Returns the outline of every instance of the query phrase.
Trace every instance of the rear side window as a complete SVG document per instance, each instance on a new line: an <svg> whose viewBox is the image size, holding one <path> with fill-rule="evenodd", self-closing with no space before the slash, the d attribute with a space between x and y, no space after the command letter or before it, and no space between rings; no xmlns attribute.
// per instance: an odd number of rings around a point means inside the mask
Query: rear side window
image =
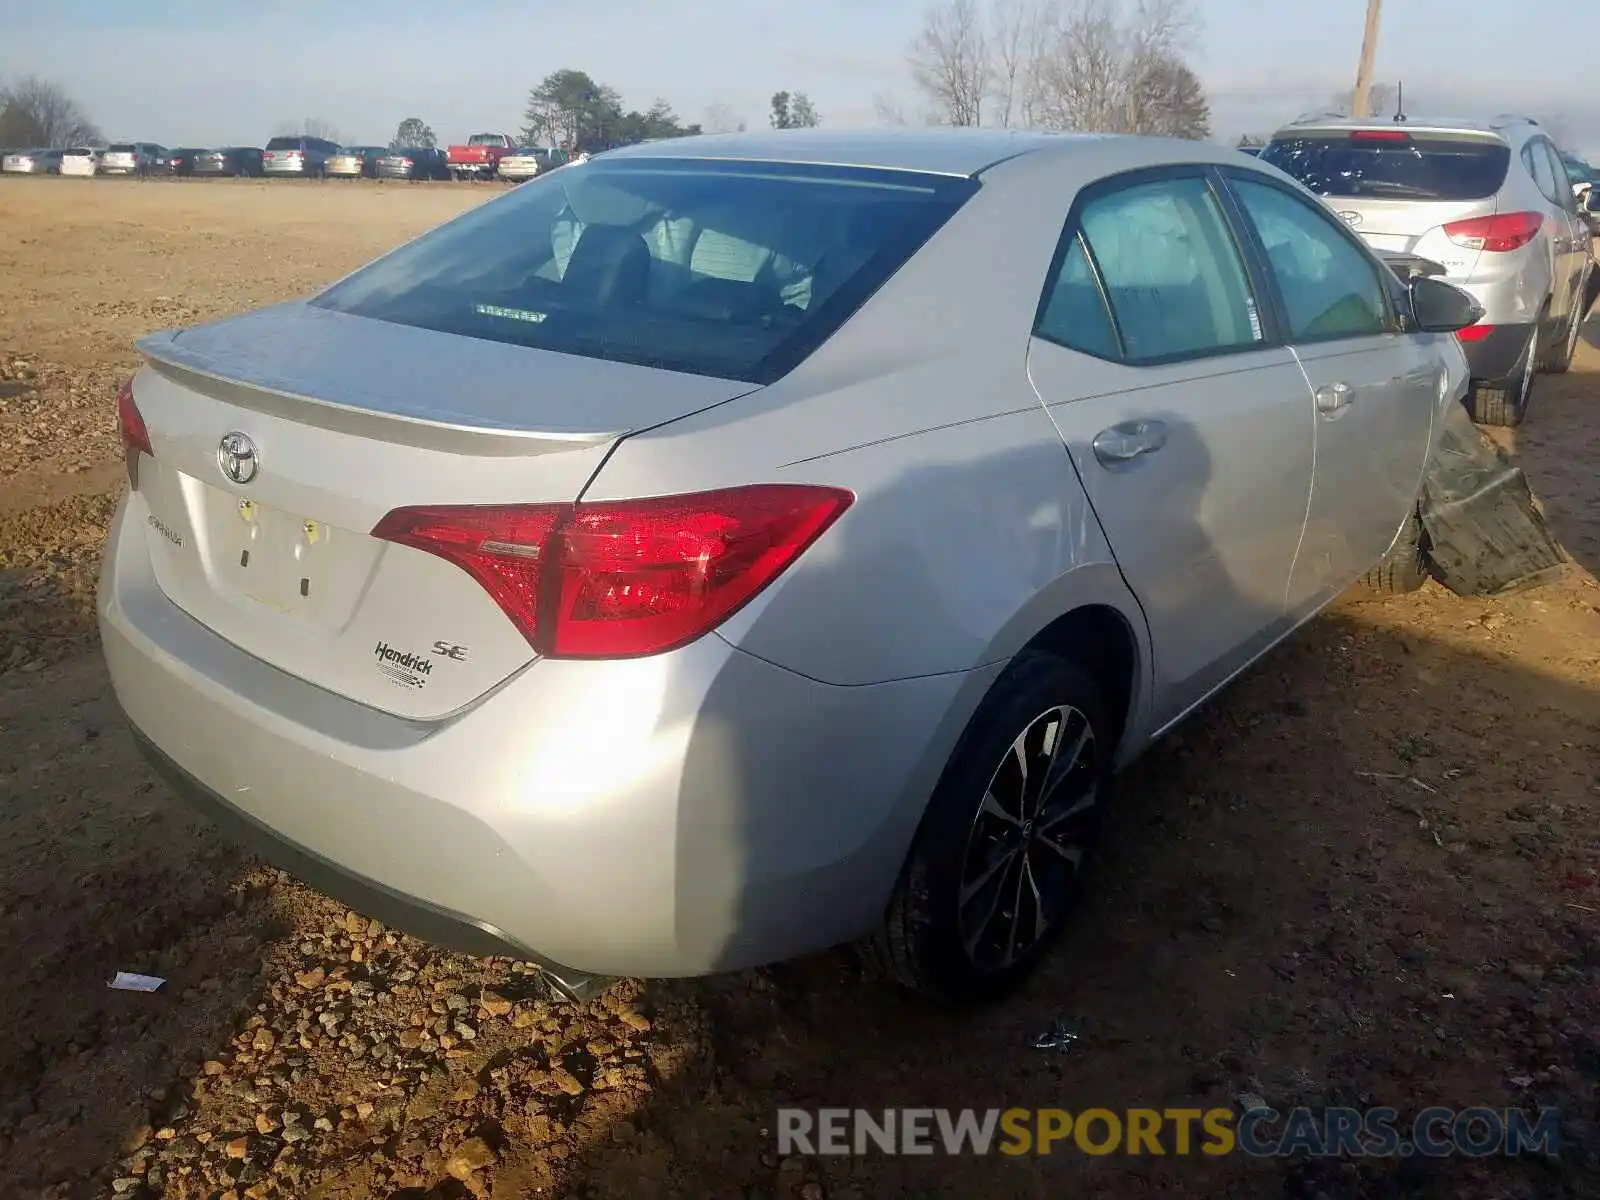
<svg viewBox="0 0 1600 1200"><path fill-rule="evenodd" d="M266 150L271 151L302 149L302 139L297 137L276 137L267 142Z"/></svg>
<svg viewBox="0 0 1600 1200"><path fill-rule="evenodd" d="M1083 207L1079 220L1083 242L1098 268L1122 344L1123 357L1132 362L1195 357L1247 348L1262 341L1261 325L1243 263L1216 200L1204 178L1180 177L1137 183L1094 197ZM1064 273L1072 265L1070 254L1063 265Z"/></svg>
<svg viewBox="0 0 1600 1200"><path fill-rule="evenodd" d="M873 169L690 160L622 159L542 176L389 255L321 294L313 304L366 317L495 341L765 384L787 372L831 334L949 218L978 186L969 180Z"/></svg>
<svg viewBox="0 0 1600 1200"><path fill-rule="evenodd" d="M1400 131L1379 130L1346 134L1275 137L1260 157L1321 195L1349 198L1377 198L1456 202L1482 199L1494 195L1504 183L1510 161L1510 148L1498 140L1444 135L1414 135Z"/></svg>
<svg viewBox="0 0 1600 1200"><path fill-rule="evenodd" d="M1556 197L1557 179L1551 162L1539 142L1530 142L1522 148L1521 157L1525 169L1534 181L1540 192L1548 199L1554 201Z"/></svg>
<svg viewBox="0 0 1600 1200"><path fill-rule="evenodd" d="M1089 265L1081 234L1073 235L1051 286L1047 289L1035 330L1037 335L1069 348L1101 358L1114 359L1120 356L1121 350L1098 284Z"/></svg>

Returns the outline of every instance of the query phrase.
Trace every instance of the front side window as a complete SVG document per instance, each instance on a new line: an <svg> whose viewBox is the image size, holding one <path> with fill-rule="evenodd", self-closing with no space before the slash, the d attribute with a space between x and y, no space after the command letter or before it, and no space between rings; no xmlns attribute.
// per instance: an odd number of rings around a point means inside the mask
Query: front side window
<svg viewBox="0 0 1600 1200"><path fill-rule="evenodd" d="M1392 328L1384 285L1374 264L1326 217L1302 200L1274 186L1236 177L1231 182L1262 244L1287 312L1290 341L1308 341L1383 334Z"/></svg>
<svg viewBox="0 0 1600 1200"><path fill-rule="evenodd" d="M973 181L901 171L674 159L625 159L544 175L393 253L313 299L318 306L400 324L574 354L754 382L768 382L792 368L913 255L977 188Z"/></svg>
<svg viewBox="0 0 1600 1200"><path fill-rule="evenodd" d="M1243 263L1212 191L1204 178L1187 176L1133 184L1095 197L1083 207L1078 223L1086 246L1098 266L1127 360L1134 362L1199 356L1248 348L1261 342L1263 333Z"/></svg>

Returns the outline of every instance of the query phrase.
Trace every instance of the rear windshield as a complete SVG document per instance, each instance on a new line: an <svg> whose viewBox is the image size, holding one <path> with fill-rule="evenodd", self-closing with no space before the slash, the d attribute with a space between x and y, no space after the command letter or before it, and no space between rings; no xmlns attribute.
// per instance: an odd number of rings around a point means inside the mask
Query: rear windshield
<svg viewBox="0 0 1600 1200"><path fill-rule="evenodd" d="M270 140L265 148L269 150L278 150L301 149L303 139L298 137L277 137Z"/></svg>
<svg viewBox="0 0 1600 1200"><path fill-rule="evenodd" d="M694 160L622 159L544 175L387 256L318 296L312 303L341 312L477 338L764 384L786 373L826 338L945 222L978 186L971 181L898 171Z"/></svg>
<svg viewBox="0 0 1600 1200"><path fill-rule="evenodd" d="M502 143L502 136L491 134L481 134L477 135L472 135L468 140L468 145L498 145Z"/></svg>
<svg viewBox="0 0 1600 1200"><path fill-rule="evenodd" d="M108 148L108 153L136 153L136 146L133 144L113 144Z"/></svg>
<svg viewBox="0 0 1600 1200"><path fill-rule="evenodd" d="M1369 140L1342 134L1275 138L1259 157L1297 179L1316 193L1329 196L1454 201L1479 200L1493 195L1503 185L1510 160L1509 146L1497 141L1446 136L1404 135L1404 140Z"/></svg>

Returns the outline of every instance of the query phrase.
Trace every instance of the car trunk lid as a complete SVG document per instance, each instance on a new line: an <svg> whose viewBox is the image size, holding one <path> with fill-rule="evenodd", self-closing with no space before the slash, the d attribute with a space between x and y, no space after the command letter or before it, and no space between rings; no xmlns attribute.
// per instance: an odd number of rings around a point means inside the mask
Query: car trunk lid
<svg viewBox="0 0 1600 1200"><path fill-rule="evenodd" d="M751 384L674 373L409 328L296 303L139 343L149 365L134 381L134 398L155 452L138 469L138 493L146 509L144 534L159 587L180 609L236 646L291 675L397 716L434 720L470 703L532 660L534 651L485 590L460 569L433 555L370 537L375 524L393 508L419 504L512 504L574 501L620 436L748 393Z"/></svg>

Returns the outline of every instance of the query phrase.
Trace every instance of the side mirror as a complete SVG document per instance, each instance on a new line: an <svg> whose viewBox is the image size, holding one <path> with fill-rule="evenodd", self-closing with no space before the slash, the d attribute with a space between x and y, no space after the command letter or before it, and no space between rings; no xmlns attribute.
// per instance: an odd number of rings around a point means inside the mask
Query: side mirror
<svg viewBox="0 0 1600 1200"><path fill-rule="evenodd" d="M1485 314L1482 305L1469 294L1454 286L1432 277L1417 277L1412 279L1409 289L1413 319L1416 329L1427 332L1453 333L1476 323Z"/></svg>
<svg viewBox="0 0 1600 1200"><path fill-rule="evenodd" d="M1584 194L1583 207L1586 212L1592 215L1600 215L1600 188L1595 185L1591 185Z"/></svg>

